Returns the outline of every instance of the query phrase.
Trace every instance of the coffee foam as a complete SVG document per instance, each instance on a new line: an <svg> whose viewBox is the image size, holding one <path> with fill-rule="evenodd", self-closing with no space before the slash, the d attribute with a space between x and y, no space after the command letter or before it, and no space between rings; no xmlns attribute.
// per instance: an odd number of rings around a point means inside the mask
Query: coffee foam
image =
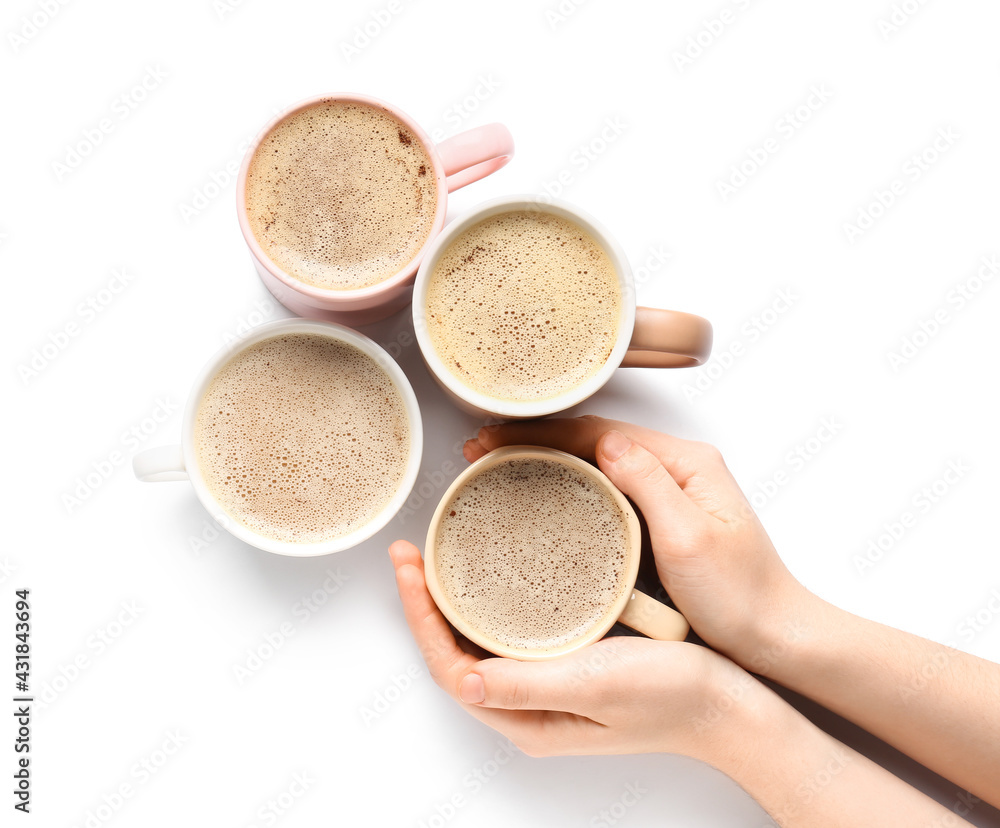
<svg viewBox="0 0 1000 828"><path fill-rule="evenodd" d="M556 461L537 459L512 459L489 468L467 481L446 504L436 537L435 564L438 581L451 604L470 625L494 641L522 650L548 651L575 640L596 627L626 588L625 574L631 542L627 516L608 491L581 472Z"/></svg>
<svg viewBox="0 0 1000 828"><path fill-rule="evenodd" d="M468 386L492 398L508 400L534 400L554 397L587 381L605 364L617 340L622 295L614 266L602 246L577 224L549 213L514 211L485 219L453 238L438 260L427 285L426 313L432 345L450 372Z"/></svg>
<svg viewBox="0 0 1000 828"><path fill-rule="evenodd" d="M370 286L393 276L411 262L431 235L437 207L437 184L431 159L416 136L395 117L378 108L359 103L324 101L294 114L279 123L261 142L249 165L245 191L247 216L253 235L271 260L298 280L320 288L343 290Z"/></svg>
<svg viewBox="0 0 1000 828"><path fill-rule="evenodd" d="M325 541L341 537L365 525L379 513L396 492L405 473L410 449L409 421L403 400L388 374L373 359L350 345L315 334L284 334L263 341L237 354L218 372L197 408L194 436L199 467L211 493L230 516L254 531L274 539L300 543Z"/></svg>

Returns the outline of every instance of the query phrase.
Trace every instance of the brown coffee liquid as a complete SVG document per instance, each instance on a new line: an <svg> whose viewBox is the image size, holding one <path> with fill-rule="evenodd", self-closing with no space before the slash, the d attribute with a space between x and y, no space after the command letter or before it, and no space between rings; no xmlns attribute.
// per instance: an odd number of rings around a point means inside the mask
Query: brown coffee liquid
<svg viewBox="0 0 1000 828"><path fill-rule="evenodd" d="M197 408L194 437L199 466L211 493L230 517L266 537L297 543L311 543L339 538L365 525L381 511L396 492L405 473L410 449L409 422L404 402L388 374L370 357L349 345L319 335L287 334L265 340L234 356L216 375Z"/></svg>
<svg viewBox="0 0 1000 828"><path fill-rule="evenodd" d="M458 613L488 638L521 650L547 652L583 636L601 623L626 587L626 565L630 551L630 533L626 515L607 490L582 473L554 460L516 459L499 463L469 480L446 505L435 543L435 563L439 584Z"/></svg>
<svg viewBox="0 0 1000 828"><path fill-rule="evenodd" d="M581 384L597 373L607 360L617 340L621 302L619 282L613 264L602 246L579 225L548 213L513 210L481 221L454 238L440 257L429 280L426 304L427 328L435 350L453 376L470 387L493 398L516 401L552 398Z"/></svg>
<svg viewBox="0 0 1000 828"><path fill-rule="evenodd" d="M333 101L320 102L283 120L264 138L250 162L245 189L247 217L254 236L270 259L298 280L320 288L343 290L372 286L394 275L411 262L430 237L437 207L437 184L430 158L417 137L394 116L370 105Z"/></svg>

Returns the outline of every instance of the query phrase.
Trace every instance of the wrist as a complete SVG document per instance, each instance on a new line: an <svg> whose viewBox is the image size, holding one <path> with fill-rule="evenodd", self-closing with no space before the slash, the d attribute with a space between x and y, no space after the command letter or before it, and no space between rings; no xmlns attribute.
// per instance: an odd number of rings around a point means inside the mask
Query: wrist
<svg viewBox="0 0 1000 828"><path fill-rule="evenodd" d="M731 775L741 754L759 741L767 730L767 725L776 721L783 715L782 706L787 707L773 692L757 679L725 657L707 650L712 655L699 679L691 683L690 727L686 729L689 741L682 753L705 762Z"/></svg>
<svg viewBox="0 0 1000 828"><path fill-rule="evenodd" d="M759 681L754 680L759 688L733 715L725 728L720 729L708 763L727 775L757 801L779 825L816 825L815 814L810 813L827 785L858 758L854 752L824 732Z"/></svg>
<svg viewBox="0 0 1000 828"><path fill-rule="evenodd" d="M775 679L783 667L787 668L799 659L798 653L825 623L822 619L831 606L792 578L783 588L773 590L768 598L768 605L753 617L739 644L738 651L733 657L740 666L753 673Z"/></svg>

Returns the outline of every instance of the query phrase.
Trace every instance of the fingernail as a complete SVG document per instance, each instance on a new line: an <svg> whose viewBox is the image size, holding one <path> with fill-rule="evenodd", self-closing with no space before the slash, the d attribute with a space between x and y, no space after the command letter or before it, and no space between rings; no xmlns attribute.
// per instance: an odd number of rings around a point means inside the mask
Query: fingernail
<svg viewBox="0 0 1000 828"><path fill-rule="evenodd" d="M473 673L468 675L462 680L459 693L462 701L469 704L477 704L482 703L485 699L485 690L482 677Z"/></svg>
<svg viewBox="0 0 1000 828"><path fill-rule="evenodd" d="M601 448L602 452L606 458L612 462L617 461L633 444L625 435L618 431L612 430L605 435L602 441Z"/></svg>

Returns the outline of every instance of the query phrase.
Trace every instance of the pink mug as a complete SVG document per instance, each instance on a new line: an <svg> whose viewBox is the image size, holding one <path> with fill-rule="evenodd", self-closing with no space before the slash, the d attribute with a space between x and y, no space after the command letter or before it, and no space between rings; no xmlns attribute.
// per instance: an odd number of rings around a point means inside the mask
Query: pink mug
<svg viewBox="0 0 1000 828"><path fill-rule="evenodd" d="M298 103L278 115L264 127L246 153L241 166L237 183L237 208L239 224L257 272L265 285L280 302L299 316L354 326L368 324L385 318L405 307L410 300L412 283L425 251L444 226L448 194L480 179L503 167L513 155L513 139L505 126L495 123L468 130L435 145L424 130L402 111L379 99L353 94L338 94L311 98ZM354 104L373 108L397 121L418 140L430 161L436 185L436 207L428 235L414 256L395 273L366 287L334 289L311 284L291 274L268 255L254 234L248 214L247 195L248 172L257 149L279 124L309 108L336 103Z"/></svg>

